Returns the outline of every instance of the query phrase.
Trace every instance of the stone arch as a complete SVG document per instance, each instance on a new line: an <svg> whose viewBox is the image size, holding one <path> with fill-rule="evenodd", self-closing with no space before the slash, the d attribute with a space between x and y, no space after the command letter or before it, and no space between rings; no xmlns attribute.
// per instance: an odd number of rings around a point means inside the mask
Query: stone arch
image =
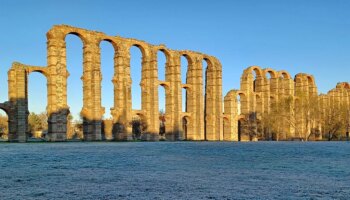
<svg viewBox="0 0 350 200"><path fill-rule="evenodd" d="M238 115L237 124L237 141L246 141L245 132L244 134L245 125L246 121L245 116L241 115L239 117Z"/></svg>
<svg viewBox="0 0 350 200"><path fill-rule="evenodd" d="M237 91L237 98L239 95L240 99L239 101L237 99L237 102L239 102L239 107L238 109L241 111L237 113L241 114L240 113L244 114L248 114L249 112L249 106L247 100L247 96L245 92L241 91Z"/></svg>
<svg viewBox="0 0 350 200"><path fill-rule="evenodd" d="M8 135L6 136L11 137L10 135L12 134L9 132L13 130L11 130L12 128L10 122L10 116L11 118L10 114L11 116L10 108L5 105L6 104L0 103L0 110L4 111L7 117L7 125L8 133L7 133Z"/></svg>
<svg viewBox="0 0 350 200"><path fill-rule="evenodd" d="M157 52L159 51L163 53L165 55L166 59L166 64L169 63L170 57L171 59L171 54L169 50L162 46L156 46L155 49Z"/></svg>
<svg viewBox="0 0 350 200"><path fill-rule="evenodd" d="M280 70L282 71L278 71L278 75L280 78L287 79L291 79L291 78L290 74L286 71L284 70Z"/></svg>
<svg viewBox="0 0 350 200"><path fill-rule="evenodd" d="M98 39L98 45L99 45L104 41L109 43L113 46L115 53L116 54L120 49L118 42L118 41L113 38L109 37L102 37Z"/></svg>
<svg viewBox="0 0 350 200"><path fill-rule="evenodd" d="M101 106L101 110L103 113L101 117L105 120L111 121L114 116L114 113L116 105L116 96L120 94L116 85L121 83L115 83L118 79L118 73L120 73L117 68L118 56L119 51L121 51L117 41L114 38L103 35L99 36L101 37L97 37L98 49L98 53L94 59L98 59L98 62L100 74L100 84ZM106 55L111 55L106 63L104 58ZM105 101L108 99L113 99L112 102ZM109 66L107 66L107 69L105 64L110 62ZM108 95L113 91L111 97ZM107 92L104 88L108 88ZM107 112L110 113L106 113L106 108L107 106ZM109 118L106 119L106 116L109 116ZM110 70L113 73L109 73ZM107 51L105 50L111 48Z"/></svg>
<svg viewBox="0 0 350 200"><path fill-rule="evenodd" d="M67 35L71 34L74 35L78 36L82 41L85 46L90 40L89 36L91 31L85 30L80 28L76 28L71 26L63 25L54 25L47 33L47 39L50 41L58 41L64 42Z"/></svg>
<svg viewBox="0 0 350 200"><path fill-rule="evenodd" d="M157 90L158 98L156 99L158 103L158 107L157 109L159 113L159 130L158 134L164 138L171 139L169 140L173 140L176 138L173 138L174 134L166 134L167 131L172 133L174 128L172 124L173 114L168 111L175 110L172 103L173 101L171 94L171 87L170 85L172 81L173 68L169 66L170 52L163 46L153 46L152 49L156 52L155 55L156 58L155 61L157 64L157 79L159 83ZM160 111L163 110L163 113Z"/></svg>
<svg viewBox="0 0 350 200"><path fill-rule="evenodd" d="M4 103L0 103L0 109L4 111L7 115L8 117L9 118L11 114L11 110L10 106L9 106Z"/></svg>
<svg viewBox="0 0 350 200"><path fill-rule="evenodd" d="M181 121L183 133L183 139L188 140L192 140L192 137L189 137L188 134L190 134L191 124L191 117L187 114L183 114L181 118Z"/></svg>
<svg viewBox="0 0 350 200"><path fill-rule="evenodd" d="M269 74L270 74L271 79L279 78L278 77L278 72L277 72L274 70L270 68L267 68L263 70L264 72L265 79L266 77L267 79L266 75Z"/></svg>
<svg viewBox="0 0 350 200"><path fill-rule="evenodd" d="M159 126L160 124L159 130L159 134L164 133L162 132L163 130L165 135L167 133L165 132L171 130L170 124L171 120L171 119L168 118L171 116L171 113L168 111L171 110L170 99L170 92L171 94L170 88L171 90L170 85L168 82L164 81L159 81L159 86L157 87L160 87L164 89L164 93L165 97L164 101L165 105L164 116L159 116ZM160 110L158 107L159 111L159 115L160 114Z"/></svg>
<svg viewBox="0 0 350 200"><path fill-rule="evenodd" d="M265 75L264 71L258 66L251 66L246 69L245 69L241 78L241 89L242 91L251 92L258 92L262 91L262 88Z"/></svg>
<svg viewBox="0 0 350 200"><path fill-rule="evenodd" d="M263 111L263 98L261 94L255 94L255 109L256 113L262 113Z"/></svg>
<svg viewBox="0 0 350 200"><path fill-rule="evenodd" d="M264 73L260 66L252 66L248 67L248 68L244 70L243 74L245 75L249 75L250 74L254 71L256 74L256 76L261 77L265 76L264 75Z"/></svg>
<svg viewBox="0 0 350 200"><path fill-rule="evenodd" d="M307 75L306 77L308 81L308 84L313 86L314 85L315 85L314 77L311 75Z"/></svg>
<svg viewBox="0 0 350 200"><path fill-rule="evenodd" d="M49 87L47 87L47 85L49 81L50 76L47 72L46 68L42 67L28 66L26 68L26 84L27 98L26 96L27 102L27 106L28 114L34 111L32 110L30 110L31 100L29 97L30 93L29 88L31 87L30 84L30 78L29 76L33 73L37 73L43 76L45 80L45 85L41 85L41 87L46 87L46 96L42 98L46 98L46 104L45 104L41 106L45 106L44 108L44 112L47 117L49 117L47 114L47 112L49 104L49 96L48 98L49 91ZM48 121L46 121L45 124L45 126L49 126ZM43 129L45 130L40 130L42 131L46 131L49 129ZM30 131L28 126L28 131L31 132L31 129ZM40 135L37 136L40 137ZM40 102L43 103L45 102ZM40 113L35 113L38 114ZM43 136L42 134L41 137Z"/></svg>
<svg viewBox="0 0 350 200"><path fill-rule="evenodd" d="M38 73L44 76L46 81L46 85L48 84L50 76L48 72L47 73L47 68L45 67L28 66L27 66L25 67L27 79L26 85L26 89L28 92L28 76L32 73ZM49 95L48 97L49 91L49 87L46 87L47 91L47 104L45 109L47 112L47 109L49 105Z"/></svg>
<svg viewBox="0 0 350 200"><path fill-rule="evenodd" d="M278 91L278 73L274 70L270 68L266 68L265 70L264 68L264 76L267 81L266 80L266 85L270 86L267 88L266 89L270 91L270 93L276 94ZM269 79L267 75L271 76L270 77Z"/></svg>
<svg viewBox="0 0 350 200"><path fill-rule="evenodd" d="M306 77L308 85L308 90L309 96L312 96L317 95L317 88L316 86L314 77L311 75L306 75Z"/></svg>
<svg viewBox="0 0 350 200"><path fill-rule="evenodd" d="M137 109L133 106L135 102L134 100L135 96L133 96L134 90L136 89L140 98L140 108L141 110L145 108L145 97L144 93L146 92L146 87L147 87L144 76L147 76L147 72L144 68L148 68L144 63L146 59L146 56L145 49L141 44L137 43L131 43L127 48L127 56L128 54L127 65L125 69L123 69L127 72L125 72L126 78L128 81L127 85L128 85L129 90L127 95L131 104L131 109ZM134 47L140 51L141 55L141 59L142 60L138 61L132 58L131 51L132 51L132 47ZM136 61L134 62L140 63L140 69L136 68L132 65L132 61ZM136 74L140 77L139 81L141 82L136 82L136 77L132 73L134 72L139 72Z"/></svg>
<svg viewBox="0 0 350 200"><path fill-rule="evenodd" d="M132 47L136 47L141 51L142 57L142 62L149 61L150 58L151 60L150 52L149 54L149 49L148 45L142 43L137 41L132 41L134 42L130 42L127 48L127 51L130 52L130 48Z"/></svg>

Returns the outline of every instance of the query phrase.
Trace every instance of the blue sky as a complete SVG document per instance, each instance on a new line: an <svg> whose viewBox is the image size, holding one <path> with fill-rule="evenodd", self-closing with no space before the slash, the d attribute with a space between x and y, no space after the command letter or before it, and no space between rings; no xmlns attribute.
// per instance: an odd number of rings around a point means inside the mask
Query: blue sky
<svg viewBox="0 0 350 200"><path fill-rule="evenodd" d="M293 76L297 73L302 72L314 74L319 91L324 93L333 88L337 82L350 81L350 1L344 0L283 0L245 0L240 1L228 0L224 1L206 0L180 0L174 1L154 0L144 1L140 0L114 1L101 0L97 1L80 0L70 1L33 0L29 1L3 0L0 3L0 24L1 28L0 47L0 101L7 101L7 72L13 61L18 61L26 64L46 66L46 33L54 24L65 24L103 32L109 35L116 35L144 40L152 44L165 44L172 49L187 49L198 51L218 57L223 65L223 94L234 88L239 88L239 82L243 69L252 65L258 65L264 68L270 67L278 70L285 69ZM68 101L72 109L72 114L77 115L82 106L82 84L80 79L82 72L82 44L77 36L67 36L67 61L68 69L71 75L68 81ZM102 54L103 90L103 104L108 114L113 100L113 87L111 81L113 66L113 48L107 43L101 43ZM40 74L34 73L29 76L29 107L30 111L40 112L45 110L46 104L46 81ZM133 93L134 99L133 103L135 109L140 107L138 83L140 74L140 61L141 53L135 47L131 52L132 57ZM158 62L164 65L165 59L161 55ZM160 73L165 72L161 68Z"/></svg>

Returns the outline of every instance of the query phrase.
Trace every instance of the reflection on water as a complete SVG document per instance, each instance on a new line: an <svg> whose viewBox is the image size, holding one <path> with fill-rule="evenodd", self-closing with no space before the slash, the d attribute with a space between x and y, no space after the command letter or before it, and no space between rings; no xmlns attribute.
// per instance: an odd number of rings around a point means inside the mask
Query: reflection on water
<svg viewBox="0 0 350 200"><path fill-rule="evenodd" d="M350 143L344 142L297 143L277 142L239 143L194 142L116 143L38 143L16 144L0 143L0 199L139 199L245 199L249 198L268 199L283 199L287 198L304 199L347 199L350 195Z"/></svg>

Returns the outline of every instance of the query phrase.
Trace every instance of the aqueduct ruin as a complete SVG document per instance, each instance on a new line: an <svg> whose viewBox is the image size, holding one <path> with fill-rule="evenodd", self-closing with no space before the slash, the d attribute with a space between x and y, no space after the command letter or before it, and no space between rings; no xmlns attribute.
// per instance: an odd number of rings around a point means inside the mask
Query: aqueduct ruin
<svg viewBox="0 0 350 200"><path fill-rule="evenodd" d="M224 99L224 140L233 141L250 141L255 139L264 139L285 140L296 138L308 140L313 131L324 132L326 128L327 119L332 121L328 116L334 114L338 117L347 120L347 124L350 125L350 90L349 83L339 83L335 89L329 91L327 95L318 95L317 89L313 75L301 73L297 74L293 79L287 71L276 71L270 68L262 69L258 66L252 66L244 70L241 79L241 86L240 90L232 90L228 92ZM268 124L271 120L279 127L272 130ZM321 140L322 134L318 134L317 138ZM345 111L342 117L338 112ZM277 116L277 120L274 121L273 115ZM239 105L240 109L237 109ZM256 137L260 135L260 138Z"/></svg>
<svg viewBox="0 0 350 200"><path fill-rule="evenodd" d="M81 113L83 124L84 139L88 141L102 140L102 117L106 109L101 106L101 83L102 77L100 65L100 49L99 45L101 41L107 41L113 45L115 51L114 58L114 75L113 79L114 91L114 107L110 109L113 120L111 132L116 140L127 140L131 138L132 127L130 123L135 115L139 116L147 125L147 129L142 136L147 140L158 140L159 132L158 86L164 87L166 92L165 122L166 138L170 140L179 140L183 139L196 140L221 140L223 136L222 123L222 93L221 64L215 57L191 51L177 51L169 49L162 45L152 45L140 40L123 38L116 36L109 36L102 33L64 25L57 25L47 32L47 66L43 67L25 65L15 62L8 73L9 95L9 103L14 109L9 115L14 117L15 125L10 125L9 141L26 141L28 108L27 97L27 76L32 72L39 72L45 76L47 81L48 140L53 141L66 141L67 123L67 116L69 112L69 105L67 105L67 78L69 74L66 67L66 48L65 37L69 34L77 35L83 41L83 73L82 77L83 85L83 106ZM132 46L138 47L142 51L141 88L141 110L133 110L132 106L130 66L130 55L129 51ZM157 57L157 51L161 51L166 55L165 80L158 80ZM188 62L188 72L181 72L180 56L185 56ZM186 88L186 111L182 112L182 88ZM181 73L186 73L186 84L181 83ZM203 59L207 64L207 69L203 69L202 64ZM206 74L206 83L203 82L203 70ZM186 122L186 131L183 130L183 122ZM205 92L202 91L205 84Z"/></svg>
<svg viewBox="0 0 350 200"><path fill-rule="evenodd" d="M241 79L241 90L230 90L222 101L222 68L219 60L215 57L196 52L186 50L182 51L171 50L162 45L152 45L140 40L124 38L117 36L109 36L102 33L64 25L57 25L47 32L47 66L31 66L15 62L8 72L8 101L0 104L0 109L4 110L8 116L9 132L9 141L26 142L28 135L28 75L33 72L38 72L47 78L47 99L48 131L47 140L52 141L65 141L67 137L67 117L70 111L67 101L67 79L69 75L66 59L66 44L65 39L67 35L73 34L79 37L83 44L83 73L81 79L83 83L83 106L80 113L83 120L84 141L98 141L106 138L117 140L132 140L132 120L136 118L141 120L145 123L147 128L142 133L142 139L147 140L158 140L160 130L158 88L163 86L165 90L165 135L167 140L176 140L247 141L264 139L285 140L296 138L308 139L313 131L323 132L327 130L328 122L338 118L345 119L345 115L329 118L337 107L337 112L347 111L350 126L350 83L340 83L326 95L318 95L316 84L313 76L301 73L292 78L287 71L276 71L270 68L264 69L257 66L252 66L244 70ZM101 103L101 84L102 80L100 46L101 41L108 41L114 47L114 73L112 81L114 88L114 106L110 109L112 120L103 120L103 114L107 112ZM133 46L139 48L142 54L141 82L141 110L132 110L130 50ZM160 50L166 56L165 79L160 81L157 66L157 54ZM188 63L187 72L181 71L181 57L185 57ZM186 90L185 112L182 109L182 89ZM181 76L186 73L186 82L182 83ZM207 69L202 65L204 60L207 64ZM277 128L271 125L271 123L278 124ZM318 139L323 135L317 135Z"/></svg>

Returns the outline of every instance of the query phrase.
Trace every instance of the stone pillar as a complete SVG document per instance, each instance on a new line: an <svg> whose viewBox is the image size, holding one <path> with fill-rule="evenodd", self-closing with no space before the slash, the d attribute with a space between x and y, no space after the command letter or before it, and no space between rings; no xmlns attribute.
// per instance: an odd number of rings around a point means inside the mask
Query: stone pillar
<svg viewBox="0 0 350 200"><path fill-rule="evenodd" d="M237 91L232 90L225 96L224 101L224 121L223 140L226 141L238 141L238 126L237 99Z"/></svg>
<svg viewBox="0 0 350 200"><path fill-rule="evenodd" d="M101 140L102 122L102 117L104 113L104 109L101 105L101 81L102 79L100 65L100 55L99 40L90 37L90 40L84 44L83 55L83 60L84 67L82 81L83 79L84 95L84 104L83 109L81 113L83 117L84 140L91 141L96 141Z"/></svg>
<svg viewBox="0 0 350 200"><path fill-rule="evenodd" d="M115 52L114 63L115 63L114 70L113 85L114 83L114 106L111 110L113 118L113 135L116 140L125 140L132 139L132 129L130 123L132 119L131 91L131 86L130 67L129 62L130 64L130 55L126 46L120 44L117 51Z"/></svg>
<svg viewBox="0 0 350 200"><path fill-rule="evenodd" d="M182 124L181 118L182 108L182 100L181 96L182 92L180 69L181 71L180 63L180 59L179 55L172 51L168 51L169 55L167 57L166 69L166 73L165 77L166 81L169 85L166 91L166 140L181 140L186 138L183 134L181 123Z"/></svg>
<svg viewBox="0 0 350 200"><path fill-rule="evenodd" d="M196 127L196 140L206 140L206 126L205 128L206 120L206 115L205 111L206 101L206 97L205 93L207 89L206 88L206 83L204 79L203 78L203 72L207 70L203 68L201 56L196 56L194 65L195 63L196 84L194 88L195 88L197 95L195 96L196 100L196 115L197 115L196 119L197 119L195 127Z"/></svg>
<svg viewBox="0 0 350 200"><path fill-rule="evenodd" d="M13 63L13 67L9 70L8 75L9 99L9 103L11 107L11 113L8 113L9 122L10 127L9 128L9 142L27 142L28 123L28 111L27 88L27 76L25 66L18 63Z"/></svg>
<svg viewBox="0 0 350 200"><path fill-rule="evenodd" d="M142 109L146 114L146 118L148 122L147 125L147 133L143 134L145 135L144 139L154 141L159 140L159 106L158 89L159 83L158 79L157 58L157 51L148 47L144 56L142 64L143 68L142 79L142 85L143 89L142 96L142 100L146 99L142 103ZM146 109L143 109L145 105Z"/></svg>
<svg viewBox="0 0 350 200"><path fill-rule="evenodd" d="M48 141L66 141L67 123L67 117L69 110L67 104L67 81L68 73L66 69L66 59L65 42L64 40L65 36L62 32L54 31L50 31L47 35L47 62L48 70L50 74L47 80L48 92L48 104L47 108L48 116Z"/></svg>
<svg viewBox="0 0 350 200"><path fill-rule="evenodd" d="M215 59L215 68L216 72L215 79L216 77L215 86L216 89L215 94L215 104L216 122L215 126L216 134L216 140L220 140L221 141L224 139L223 134L223 106L222 101L223 103L222 90L222 67L220 62L218 61L220 60Z"/></svg>
<svg viewBox="0 0 350 200"><path fill-rule="evenodd" d="M197 70L200 70L200 74L201 72L202 71L193 63L193 59L194 58L190 57L188 65L188 69L187 73L186 84L190 86L187 90L186 101L186 109L190 116L191 116L188 123L187 121L187 140L200 140L200 138L198 138L196 134L198 134L198 130L197 128L199 124L197 124L199 116L198 111L198 107L196 106L199 102L199 97L201 97L200 92L204 89L200 88L199 92L198 89L197 83L199 78L197 74L198 74Z"/></svg>
<svg viewBox="0 0 350 200"><path fill-rule="evenodd" d="M216 140L215 123L216 123L215 102L215 94L216 90L215 85L215 74L216 76L215 70L213 65L212 67L212 63L209 63L206 72L206 78L205 103L205 128L206 140L210 140L211 141Z"/></svg>
<svg viewBox="0 0 350 200"><path fill-rule="evenodd" d="M206 93L205 97L206 99L205 103L206 123L206 132L207 140L217 141L219 140L223 140L223 125L222 116L223 112L222 105L222 82L221 65L218 60L213 58L208 62L208 67L206 73Z"/></svg>

